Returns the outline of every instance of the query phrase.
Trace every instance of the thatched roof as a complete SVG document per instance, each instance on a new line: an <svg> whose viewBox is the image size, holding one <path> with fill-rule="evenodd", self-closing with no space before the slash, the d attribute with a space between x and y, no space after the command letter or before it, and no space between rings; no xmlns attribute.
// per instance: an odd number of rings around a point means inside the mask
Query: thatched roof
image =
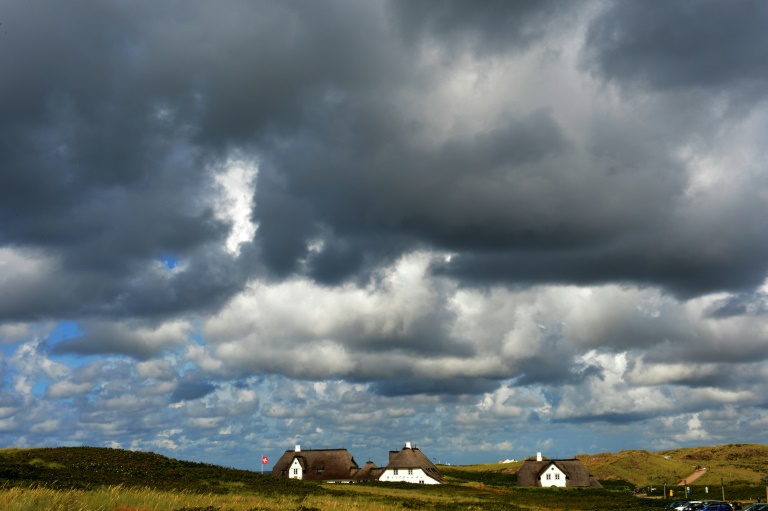
<svg viewBox="0 0 768 511"><path fill-rule="evenodd" d="M372 461L369 461L353 475L353 482L373 481L377 481L384 470L384 468L380 468L375 465Z"/></svg>
<svg viewBox="0 0 768 511"><path fill-rule="evenodd" d="M442 483L445 481L442 475L435 465L417 448L406 447L399 451L390 451L389 456L389 462L386 469L421 469L430 477Z"/></svg>
<svg viewBox="0 0 768 511"><path fill-rule="evenodd" d="M566 486L569 487L573 486L603 488L597 480L578 459L572 459L562 460L550 459L540 461L530 460L526 460L517 472L517 480L519 486L541 486L540 476L553 464L563 472L566 476Z"/></svg>
<svg viewBox="0 0 768 511"><path fill-rule="evenodd" d="M276 476L289 477L289 471L294 459L298 460L304 472L302 478L308 480L351 480L359 468L351 454L345 449L325 449L311 450L287 450L273 466L272 474Z"/></svg>

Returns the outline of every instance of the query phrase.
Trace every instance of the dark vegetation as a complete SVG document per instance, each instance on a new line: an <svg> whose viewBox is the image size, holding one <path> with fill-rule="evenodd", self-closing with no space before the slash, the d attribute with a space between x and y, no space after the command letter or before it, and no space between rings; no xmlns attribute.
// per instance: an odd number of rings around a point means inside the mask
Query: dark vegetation
<svg viewBox="0 0 768 511"><path fill-rule="evenodd" d="M201 493L225 493L249 490L264 493L290 492L296 494L303 494L320 491L318 483L306 483L264 475L254 472L173 459L153 453L128 451L116 449L87 447L11 449L0 450L0 484L6 487L17 486L35 486L66 490L118 485L140 487L149 487L161 490L182 490Z"/></svg>
<svg viewBox="0 0 768 511"><path fill-rule="evenodd" d="M441 472L451 481L466 483L474 482L481 483L485 485L503 488L517 487L517 474L504 471L472 471L464 470L460 467L445 466L447 467L441 467Z"/></svg>

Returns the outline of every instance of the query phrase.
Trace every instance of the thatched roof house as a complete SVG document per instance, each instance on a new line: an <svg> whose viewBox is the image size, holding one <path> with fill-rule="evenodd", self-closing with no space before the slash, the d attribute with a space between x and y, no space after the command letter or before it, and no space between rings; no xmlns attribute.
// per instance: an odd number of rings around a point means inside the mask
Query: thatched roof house
<svg viewBox="0 0 768 511"><path fill-rule="evenodd" d="M518 486L557 487L588 487L603 488L597 480L578 459L542 459L540 452L535 460L527 459L518 471L517 476Z"/></svg>
<svg viewBox="0 0 768 511"><path fill-rule="evenodd" d="M345 449L336 449L302 450L298 444L294 450L287 450L273 466L272 474L276 476L299 479L314 480L320 480L328 482L351 482L360 469L351 454Z"/></svg>
<svg viewBox="0 0 768 511"><path fill-rule="evenodd" d="M384 470L384 468L377 467L372 461L367 461L362 468L361 468L354 474L353 478L353 482L378 481L380 477Z"/></svg>
<svg viewBox="0 0 768 511"><path fill-rule="evenodd" d="M399 451L390 451L389 456L389 462L378 480L388 482L407 482L425 484L440 484L445 482L443 476L434 464L417 448L413 448L410 442L407 442L404 448Z"/></svg>

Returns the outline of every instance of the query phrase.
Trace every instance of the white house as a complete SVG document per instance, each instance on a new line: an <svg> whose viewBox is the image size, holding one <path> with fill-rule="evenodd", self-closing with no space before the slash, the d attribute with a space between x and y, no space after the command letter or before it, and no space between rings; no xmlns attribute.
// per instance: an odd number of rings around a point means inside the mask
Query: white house
<svg viewBox="0 0 768 511"><path fill-rule="evenodd" d="M360 469L351 454L345 449L338 449L302 450L299 444L292 450L287 450L273 467L273 475L277 476L303 480L318 480L328 482L346 483L351 482Z"/></svg>
<svg viewBox="0 0 768 511"><path fill-rule="evenodd" d="M445 482L442 475L434 464L417 448L413 448L410 442L406 442L405 447L399 451L390 451L389 456L389 463L384 469L378 481L387 482L404 482L422 484L440 484Z"/></svg>
<svg viewBox="0 0 768 511"><path fill-rule="evenodd" d="M553 461L539 476L540 486L543 487L566 487L566 475Z"/></svg>
<svg viewBox="0 0 768 511"><path fill-rule="evenodd" d="M519 486L558 487L590 487L601 488L602 486L597 480L578 459L543 459L541 453L537 453L536 459L526 459L517 473L517 481Z"/></svg>

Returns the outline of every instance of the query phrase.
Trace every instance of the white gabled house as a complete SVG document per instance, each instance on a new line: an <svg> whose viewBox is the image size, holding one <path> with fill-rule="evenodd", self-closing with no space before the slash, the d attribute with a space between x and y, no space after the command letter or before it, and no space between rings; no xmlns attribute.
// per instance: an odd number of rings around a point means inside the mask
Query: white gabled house
<svg viewBox="0 0 768 511"><path fill-rule="evenodd" d="M539 476L540 487L566 487L566 475L553 461Z"/></svg>
<svg viewBox="0 0 768 511"><path fill-rule="evenodd" d="M378 481L387 482L404 482L422 484L440 484L445 482L442 475L434 464L417 448L413 448L410 442L406 442L405 447L399 451L390 451L388 464L384 469Z"/></svg>
<svg viewBox="0 0 768 511"><path fill-rule="evenodd" d="M288 477L294 479L303 479L305 471L305 468L298 457L295 457L289 467L288 472Z"/></svg>
<svg viewBox="0 0 768 511"><path fill-rule="evenodd" d="M543 459L541 453L537 453L536 459L526 459L517 473L517 482L519 486L556 487L590 487L601 488L602 486L597 480L578 459Z"/></svg>
<svg viewBox="0 0 768 511"><path fill-rule="evenodd" d="M336 449L302 450L299 444L292 450L287 450L275 464L272 471L273 475L287 478L303 480L317 480L336 483L347 483L352 482L354 477L360 469L351 454L345 449Z"/></svg>

